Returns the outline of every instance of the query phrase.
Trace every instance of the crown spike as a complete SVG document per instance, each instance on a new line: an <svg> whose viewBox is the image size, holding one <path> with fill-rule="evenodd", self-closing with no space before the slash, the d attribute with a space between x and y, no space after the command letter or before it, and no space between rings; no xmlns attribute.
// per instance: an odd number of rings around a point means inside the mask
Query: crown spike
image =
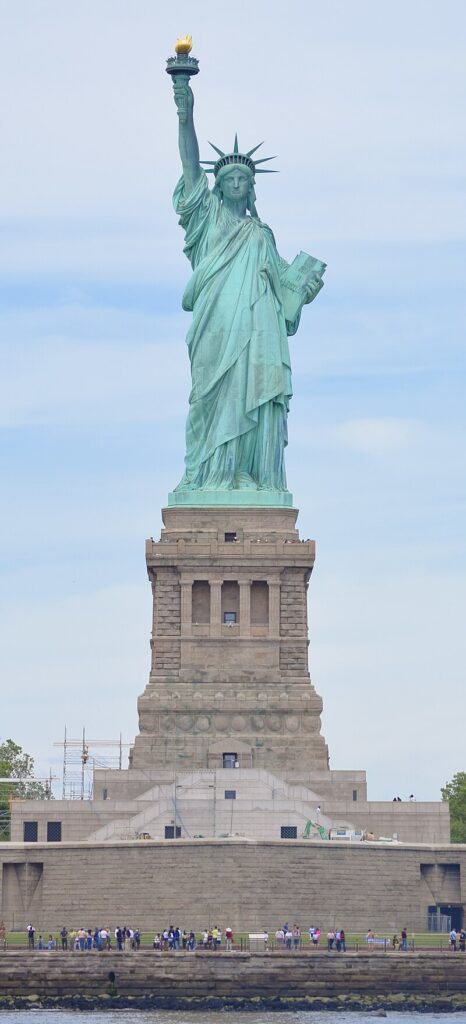
<svg viewBox="0 0 466 1024"><path fill-rule="evenodd" d="M213 143L209 142L209 144L219 155L221 157L225 156L225 153L215 145Z"/></svg>
<svg viewBox="0 0 466 1024"><path fill-rule="evenodd" d="M239 151L238 144L238 140L237 133L235 133L235 138L234 142L233 153L237 154Z"/></svg>
<svg viewBox="0 0 466 1024"><path fill-rule="evenodd" d="M278 171L270 169L257 168L255 173L257 174L268 173L279 173Z"/></svg>
<svg viewBox="0 0 466 1024"><path fill-rule="evenodd" d="M260 160L255 161L255 165L258 166L256 165L278 158L275 156L271 156L271 157L259 159Z"/></svg>
<svg viewBox="0 0 466 1024"><path fill-rule="evenodd" d="M249 151L247 151L246 156L251 157L264 143L265 142L261 142L254 147Z"/></svg>

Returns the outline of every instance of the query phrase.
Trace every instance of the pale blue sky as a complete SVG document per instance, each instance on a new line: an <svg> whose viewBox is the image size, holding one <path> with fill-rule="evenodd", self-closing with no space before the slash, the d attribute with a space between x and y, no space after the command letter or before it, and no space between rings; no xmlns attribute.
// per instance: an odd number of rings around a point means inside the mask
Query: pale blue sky
<svg viewBox="0 0 466 1024"><path fill-rule="evenodd" d="M137 729L136 701L148 677L151 594L145 575L144 538L160 531L160 509L182 472L184 420L190 378L184 340L189 321L179 302L189 271L170 197L179 172L176 115L163 65L177 35L191 31L202 70L195 83L196 118L203 156L208 156L207 138L225 148L235 136L249 149L263 138L281 173L258 178L258 213L273 227L280 252L289 259L302 248L328 262L325 288L303 317L301 329L291 342L294 374L287 467L302 536L316 538L317 561L310 588L311 676L324 701L323 727L334 768L366 768L371 798L437 797L444 781L464 766L466 561L465 554L465 195L465 5L461 2L304 2L219 5L181 0L173 7L146 2L48 0L4 2L0 46L3 157L0 172L1 251L0 444L1 684L0 738L13 737L35 756L41 773L58 757L51 744L67 730L131 741Z"/></svg>

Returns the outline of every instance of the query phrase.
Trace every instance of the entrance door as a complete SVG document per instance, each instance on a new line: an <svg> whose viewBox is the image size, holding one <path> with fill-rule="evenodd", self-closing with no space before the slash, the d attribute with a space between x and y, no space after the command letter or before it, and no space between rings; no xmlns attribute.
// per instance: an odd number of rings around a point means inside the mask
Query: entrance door
<svg viewBox="0 0 466 1024"><path fill-rule="evenodd" d="M464 909L462 905L440 905L440 913L451 918L451 927L458 931L462 929L463 923Z"/></svg>
<svg viewBox="0 0 466 1024"><path fill-rule="evenodd" d="M238 760L237 752L223 752L223 769L233 769Z"/></svg>

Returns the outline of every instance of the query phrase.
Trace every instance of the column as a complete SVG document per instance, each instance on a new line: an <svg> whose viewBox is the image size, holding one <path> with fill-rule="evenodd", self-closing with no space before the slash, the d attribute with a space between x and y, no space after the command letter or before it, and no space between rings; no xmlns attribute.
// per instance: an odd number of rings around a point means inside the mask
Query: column
<svg viewBox="0 0 466 1024"><path fill-rule="evenodd" d="M269 637L279 638L280 633L280 577L269 577L267 581L269 589Z"/></svg>
<svg viewBox="0 0 466 1024"><path fill-rule="evenodd" d="M250 637L251 633L250 612L251 579L238 580L239 586L239 635L242 637Z"/></svg>
<svg viewBox="0 0 466 1024"><path fill-rule="evenodd" d="M213 579L209 579L210 591L210 635L221 637L221 594L222 580L215 578Z"/></svg>
<svg viewBox="0 0 466 1024"><path fill-rule="evenodd" d="M192 632L192 585L193 581L192 577L181 576L181 636L189 636Z"/></svg>

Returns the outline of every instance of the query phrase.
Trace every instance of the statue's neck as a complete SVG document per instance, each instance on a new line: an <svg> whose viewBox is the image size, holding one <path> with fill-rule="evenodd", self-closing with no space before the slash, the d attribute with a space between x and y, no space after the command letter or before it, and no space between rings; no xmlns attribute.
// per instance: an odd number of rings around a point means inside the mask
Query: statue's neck
<svg viewBox="0 0 466 1024"><path fill-rule="evenodd" d="M223 206L235 219L244 219L247 215L247 206L246 199L234 199L227 197L223 197Z"/></svg>

